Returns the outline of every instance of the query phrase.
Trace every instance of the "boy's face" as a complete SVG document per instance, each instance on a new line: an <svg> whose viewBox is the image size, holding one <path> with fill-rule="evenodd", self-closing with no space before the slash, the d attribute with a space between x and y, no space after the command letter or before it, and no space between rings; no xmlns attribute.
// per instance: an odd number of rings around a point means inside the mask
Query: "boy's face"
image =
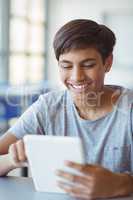
<svg viewBox="0 0 133 200"><path fill-rule="evenodd" d="M85 95L92 92L96 92L97 93L102 91L104 84L104 79L105 73L109 71L111 67L112 63L112 55L107 58L104 63L100 54L96 49L92 48L88 48L88 49L75 50L71 50L70 52L62 54L59 58L59 67L61 80L64 84L69 90L74 97L80 97L81 95Z"/></svg>

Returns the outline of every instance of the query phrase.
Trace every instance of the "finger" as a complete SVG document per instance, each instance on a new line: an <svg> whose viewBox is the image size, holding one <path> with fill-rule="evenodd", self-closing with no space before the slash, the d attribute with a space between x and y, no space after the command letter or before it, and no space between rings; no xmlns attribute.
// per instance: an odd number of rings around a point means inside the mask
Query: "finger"
<svg viewBox="0 0 133 200"><path fill-rule="evenodd" d="M24 162L26 159L25 151L24 146L24 144L22 140L20 140L16 143L16 147L18 155L18 159L20 162Z"/></svg>
<svg viewBox="0 0 133 200"><path fill-rule="evenodd" d="M91 183L92 178L89 179L88 177L75 175L70 173L64 172L66 171L59 170L56 172L56 176L57 174L58 176L63 178L73 183L82 184L80 185L84 185L87 186L85 185L89 186L89 183Z"/></svg>
<svg viewBox="0 0 133 200"><path fill-rule="evenodd" d="M69 167L77 170L84 174L89 174L87 173L91 174L92 173L93 174L95 169L99 168L98 167L97 165L85 164L81 164L70 161L65 161L65 165Z"/></svg>
<svg viewBox="0 0 133 200"><path fill-rule="evenodd" d="M11 144L9 147L9 151L10 157L13 163L18 163L19 162L17 154L16 144Z"/></svg>
<svg viewBox="0 0 133 200"><path fill-rule="evenodd" d="M64 183L60 181L59 183L58 181L58 186L66 192L70 194L71 196L87 199L89 199L90 196L86 188L80 186L79 188L79 186L77 187L72 186L68 184Z"/></svg>
<svg viewBox="0 0 133 200"><path fill-rule="evenodd" d="M82 173L86 173L86 165L73 162L69 161L66 161L65 163L67 167L73 168L74 169Z"/></svg>

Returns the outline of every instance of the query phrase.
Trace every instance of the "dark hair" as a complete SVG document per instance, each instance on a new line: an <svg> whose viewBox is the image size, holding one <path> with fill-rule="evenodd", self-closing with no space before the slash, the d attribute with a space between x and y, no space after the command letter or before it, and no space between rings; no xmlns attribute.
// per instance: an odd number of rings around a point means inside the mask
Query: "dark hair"
<svg viewBox="0 0 133 200"><path fill-rule="evenodd" d="M107 27L105 25L99 24L94 21L86 19L77 19L71 21L67 23L59 29L54 38L54 40L53 44L56 57L57 60L59 60L59 56L64 53L68 52L73 49L85 49L90 47L94 47L98 50L102 57L103 61L111 54L116 41L115 34Z"/></svg>

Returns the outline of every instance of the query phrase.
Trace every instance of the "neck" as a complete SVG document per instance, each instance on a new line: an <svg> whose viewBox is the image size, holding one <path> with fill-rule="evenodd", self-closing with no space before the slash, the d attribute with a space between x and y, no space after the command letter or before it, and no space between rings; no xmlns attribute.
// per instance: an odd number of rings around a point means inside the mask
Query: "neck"
<svg viewBox="0 0 133 200"><path fill-rule="evenodd" d="M95 117L101 115L105 115L107 113L112 111L113 107L113 106L116 102L119 96L120 96L120 92L118 93L113 89L106 86L103 89L103 90L96 92L92 92L91 94L87 95L82 95L84 96L80 98L75 100L75 105L81 117L85 118L86 119Z"/></svg>

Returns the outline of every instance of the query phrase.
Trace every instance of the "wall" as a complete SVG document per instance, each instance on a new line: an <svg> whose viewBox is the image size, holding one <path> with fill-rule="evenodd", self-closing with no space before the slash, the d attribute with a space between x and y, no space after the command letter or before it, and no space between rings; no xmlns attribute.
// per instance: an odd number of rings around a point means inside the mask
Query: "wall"
<svg viewBox="0 0 133 200"><path fill-rule="evenodd" d="M47 77L54 83L59 83L59 79L58 68L57 63L55 59L52 45L53 39L56 32L64 23L72 19L79 18L89 18L97 21L98 22L102 22L104 13L113 12L124 12L129 13L127 12L133 13L133 1L131 0L113 0L109 1L105 0L57 0L48 0L48 9L47 14L48 12L47 37L47 46L48 50L47 55L47 68L48 66L47 73ZM111 82L115 81L116 77L118 77L119 71L119 70L115 69L114 70L118 71L113 73L114 78L113 80L109 78L108 80L110 80L107 82ZM125 71L121 73L125 73ZM119 79L118 82L119 84Z"/></svg>

